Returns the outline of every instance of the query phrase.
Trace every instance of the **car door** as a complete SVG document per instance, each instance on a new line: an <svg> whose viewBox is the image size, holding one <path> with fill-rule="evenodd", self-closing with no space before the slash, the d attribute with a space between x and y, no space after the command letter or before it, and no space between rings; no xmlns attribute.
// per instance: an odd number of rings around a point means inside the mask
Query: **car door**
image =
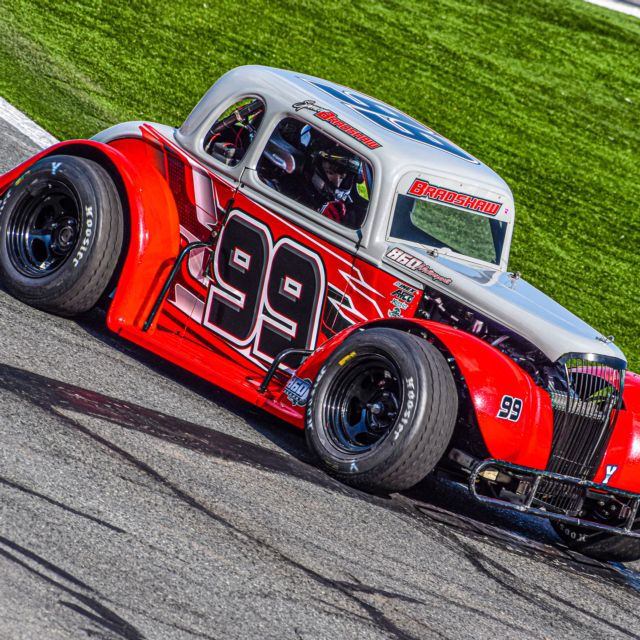
<svg viewBox="0 0 640 640"><path fill-rule="evenodd" d="M265 367L286 349L313 350L343 328L367 319L358 309L358 298L372 298L375 293L353 266L359 240L359 232L352 222L348 225L327 216L324 204L312 209L311 202L300 202L300 184L309 177L303 174L309 169L305 146L283 142L282 131L292 127L294 118L285 118L277 123L257 161L246 168L220 234L213 259L212 280L204 316L204 326L233 346L238 354L260 367ZM360 203L365 215L368 202ZM295 136L304 129L302 122Z"/></svg>

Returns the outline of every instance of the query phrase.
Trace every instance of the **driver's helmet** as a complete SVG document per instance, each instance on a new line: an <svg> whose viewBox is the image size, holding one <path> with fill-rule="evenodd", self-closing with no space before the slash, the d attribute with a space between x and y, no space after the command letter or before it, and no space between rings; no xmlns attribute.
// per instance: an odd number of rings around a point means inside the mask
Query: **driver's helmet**
<svg viewBox="0 0 640 640"><path fill-rule="evenodd" d="M356 180L359 180L362 173L362 162L359 157L351 153L342 146L335 144L328 148L313 153L312 162L311 185L320 195L328 201L339 200L343 201L347 199Z"/></svg>

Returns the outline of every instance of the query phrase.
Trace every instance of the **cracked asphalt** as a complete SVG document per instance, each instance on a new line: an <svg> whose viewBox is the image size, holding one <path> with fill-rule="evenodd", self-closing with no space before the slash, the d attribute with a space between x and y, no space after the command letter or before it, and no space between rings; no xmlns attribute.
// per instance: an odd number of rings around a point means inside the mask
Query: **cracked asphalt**
<svg viewBox="0 0 640 640"><path fill-rule="evenodd" d="M0 640L55 639L340 638L640 638L640 563L617 565L594 562L565 550L545 522L477 505L458 487L437 478L426 481L410 492L385 498L369 496L335 482L310 464L301 433L108 333L101 311L75 321L50 316L25 306L0 290ZM27 139L0 126L0 171L34 151Z"/></svg>

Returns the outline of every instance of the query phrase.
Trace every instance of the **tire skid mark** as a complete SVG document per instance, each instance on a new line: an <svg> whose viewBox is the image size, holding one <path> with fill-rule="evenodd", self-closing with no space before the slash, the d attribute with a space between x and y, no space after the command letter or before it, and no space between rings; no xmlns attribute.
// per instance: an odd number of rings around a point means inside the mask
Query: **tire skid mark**
<svg viewBox="0 0 640 640"><path fill-rule="evenodd" d="M372 595L379 595L389 599L416 600L403 595L370 587L364 588L360 585L329 578L288 556L282 551L248 532L241 529L203 504L168 480L153 468L118 446L75 421L62 414L57 414L72 427L88 436L120 456L173 493L176 497L189 506L205 515L223 527L241 543L253 547L257 550L271 554L275 559L302 573L315 582L340 593L362 609L369 615L369 621L399 640L419 640L419 637L407 633L389 619L385 613L355 594L362 592Z"/></svg>
<svg viewBox="0 0 640 640"><path fill-rule="evenodd" d="M225 460L268 471L295 477L347 494L353 493L350 489L314 467L289 456L197 424L132 403L111 397L4 364L0 364L0 387L5 389L48 412L61 415L60 410L68 410L92 417L106 420L125 428L141 432L180 446ZM370 497L366 494L360 494L365 500Z"/></svg>
<svg viewBox="0 0 640 640"><path fill-rule="evenodd" d="M483 618L503 626L515 632L512 637L524 637L530 635L532 629L520 625L501 616L491 614L485 609L480 608L455 599L446 595L441 590L435 590L430 593L433 599L433 606L440 607L445 604L465 612L479 619ZM418 530L422 530L426 529L444 545L458 554L460 551L447 540L442 540L442 536L439 530L440 525L437 523L431 523L421 520L419 524Z"/></svg>
<svg viewBox="0 0 640 640"><path fill-rule="evenodd" d="M94 516L90 515L68 506L58 501L10 480L0 477L0 483L12 488L18 490L47 502L77 516L87 519L118 533L126 533L126 531L118 527L100 519Z"/></svg>
<svg viewBox="0 0 640 640"><path fill-rule="evenodd" d="M531 591L531 586L507 567L496 560L488 556L466 542L454 531L449 527L441 525L438 527L442 543L457 552L462 551L464 558L480 573L501 587L510 594L514 595L537 608L543 609L547 613L565 618L577 627L583 628L585 632L593 630L593 621L599 622L617 633L630 638L640 638L637 634L633 633L621 626L607 620L580 606L576 603L548 590L539 585L535 585L535 592ZM582 620L569 614L571 610L582 614L588 619ZM539 597L540 593L546 595L550 601L544 601ZM556 606L554 602L561 602L567 609ZM526 590L528 586L530 593Z"/></svg>
<svg viewBox="0 0 640 640"><path fill-rule="evenodd" d="M95 614L90 610L88 610L74 603L60 600L59 603L66 607L103 626L105 625L101 623L101 618ZM187 632L191 636L203 638L206 640L217 640L215 637L207 634L197 632L191 629L175 624L159 620L156 621L163 625L171 627L179 631ZM111 629L113 630L117 632L117 629ZM144 638L144 635L139 637Z"/></svg>
<svg viewBox="0 0 640 640"><path fill-rule="evenodd" d="M503 576L498 576L475 557L479 554L448 529L455 526L462 534L487 540L487 527L479 523L469 523L464 516L459 517L437 507L416 504L412 499L394 495L391 500L362 493L339 483L317 469L289 456L178 418L7 365L0 364L0 387L21 397L27 402L55 415L66 424L96 441L171 491L180 500L218 523L234 535L238 541L264 551L319 584L339 592L360 608L368 621L394 637L410 640L415 637L402 629L379 608L371 604L358 594L379 596L388 601L398 600L423 605L427 603L404 595L367 586L357 582L340 581L327 577L291 558L283 552L213 512L141 460L87 428L67 413L72 412L108 421L119 426L145 433L189 449L230 461L253 466L267 471L294 476L356 499L360 499L396 512L401 518L410 517L413 524L446 537L449 533L449 543L456 551L477 562L476 569L494 581L502 580L510 591L515 589ZM633 589L629 575L624 575L607 565L579 561L548 546L506 533L501 536L494 532L489 536L520 551L551 564L550 555L568 565L593 579L606 579ZM529 629L493 617L484 611L444 597L452 605L499 622L521 633L529 633ZM523 597L540 606L538 601L524 592ZM567 606L589 615L568 601ZM486 557L488 561L505 571L504 567ZM354 619L363 619L362 615L351 612ZM556 595L546 592L549 597L557 600ZM512 574L507 578L512 581L518 577ZM437 598L442 601L443 595L437 592ZM610 624L617 631L623 629ZM564 610L555 608L565 616ZM407 620L413 619L403 614Z"/></svg>
<svg viewBox="0 0 640 640"><path fill-rule="evenodd" d="M84 605L86 609L63 600L59 600L60 604L81 613L103 628L108 629L126 640L144 640L144 636L136 628L93 597L69 587L32 566L19 556L29 559L60 578L95 595L99 595L94 589L35 553L5 538L0 535L0 544L11 549L14 553L8 551L0 546L0 555L23 568L33 575L71 596Z"/></svg>
<svg viewBox="0 0 640 640"><path fill-rule="evenodd" d="M367 614L369 622L399 640L419 640L417 636L404 631L379 608L369 603L357 594L377 595L392 601L396 599L426 604L420 601L401 594L329 578L297 561L272 545L241 529L215 512L175 485L150 466L127 451L92 431L62 411L70 410L92 417L105 419L121 426L129 427L133 422L137 430L152 432L162 426L162 434L168 432L182 445L182 439L172 430L186 428L190 433L196 435L196 443L201 443L208 436L218 438L222 435L224 441L233 445L234 459L240 457L238 461L247 463L246 448L252 449L254 454L258 453L261 460L265 458L272 463L274 457L299 475L300 471L295 467L302 467L304 476L310 475L300 462L233 437L218 433L179 419L60 382L6 365L0 365L0 387L20 395L29 403L57 416L61 421L102 445L169 490L184 503L205 515L223 527L241 543L269 553L272 557L324 587L339 592ZM141 421L145 418L152 421L151 429L142 428ZM321 475L321 471L310 468L314 479ZM339 484L327 477L322 484ZM228 451L222 450L223 457L228 457ZM220 449L220 444L216 443L214 449ZM276 471L283 472L279 466Z"/></svg>
<svg viewBox="0 0 640 640"><path fill-rule="evenodd" d="M535 558L556 569L560 568L566 571L573 571L593 581L606 581L625 588L636 595L640 592L640 574L619 563L605 563L582 555L563 546L560 542L555 546L530 538L518 533L514 533L469 517L463 514L453 513L438 506L419 502L416 498L411 498L401 494L393 494L392 497L410 516L415 517L414 511L418 511L422 518L415 518L425 526L428 521L435 526L455 529L474 539L485 542L489 539L502 543L506 549L517 554Z"/></svg>
<svg viewBox="0 0 640 640"><path fill-rule="evenodd" d="M362 614L358 613L339 605L338 603L330 602L320 597L316 601L324 606L324 610L325 612L340 616L346 619L353 620L357 620L364 623L369 623L370 621L368 616L362 612ZM306 603L298 602L299 606L305 606Z"/></svg>
<svg viewBox="0 0 640 640"><path fill-rule="evenodd" d="M1 544L24 557L38 564L44 568L78 587L90 592L95 593L94 589L85 583L33 552L1 535L0 538L0 544Z"/></svg>
<svg viewBox="0 0 640 640"><path fill-rule="evenodd" d="M613 572L609 565L604 565L598 561L568 551L569 556L547 554L548 548L545 544L542 549L534 549L543 553L535 554L550 567L576 571L581 576L598 585L602 584L603 578L608 582L613 582L626 588L635 595L640 591L638 584L634 584L633 580L637 580L637 573L620 566L616 566ZM486 543L487 538L503 540L503 537L492 531L493 527L482 526L477 529L457 526L447 518L440 521L436 520L442 543L447 545L453 550L459 550L460 546L465 544L452 529L457 529L467 536ZM511 571L491 558L468 546L464 556L473 564L479 554L490 563L494 564L518 579ZM620 600L601 592L597 596L617 607L620 607ZM522 554L530 550L521 545L509 546L510 551ZM550 597L557 600L556 595L547 592ZM620 574L625 572L632 575L624 577Z"/></svg>
<svg viewBox="0 0 640 640"><path fill-rule="evenodd" d="M0 386L49 412L55 411L59 415L65 410L109 421L121 427L141 432L188 449L224 460L246 465L269 472L295 477L350 497L390 510L408 514L417 521L424 523L426 519L435 523L442 522L474 536L488 536L497 541L506 544L532 556L558 559L564 564L585 574L594 573L599 577L637 590L640 574L629 570L619 572L615 565L604 564L572 552L568 553L559 549L532 539L500 529L433 505L426 504L401 494L392 494L391 499L364 493L340 483L319 469L286 454L271 450L228 434L122 400L117 399L4 364L0 364Z"/></svg>

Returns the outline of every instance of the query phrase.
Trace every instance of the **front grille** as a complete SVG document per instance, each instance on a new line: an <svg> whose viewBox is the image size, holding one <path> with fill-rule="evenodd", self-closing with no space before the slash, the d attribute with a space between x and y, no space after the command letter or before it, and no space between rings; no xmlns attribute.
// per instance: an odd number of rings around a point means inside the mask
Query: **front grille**
<svg viewBox="0 0 640 640"><path fill-rule="evenodd" d="M561 362L564 380L549 391L551 396L554 418L552 446L546 470L575 478L592 480L599 466L615 424L621 403L624 378L624 363L615 360L599 361L583 356L571 354ZM581 494L574 486L543 482L540 493L546 506L570 513L579 511L582 501Z"/></svg>

